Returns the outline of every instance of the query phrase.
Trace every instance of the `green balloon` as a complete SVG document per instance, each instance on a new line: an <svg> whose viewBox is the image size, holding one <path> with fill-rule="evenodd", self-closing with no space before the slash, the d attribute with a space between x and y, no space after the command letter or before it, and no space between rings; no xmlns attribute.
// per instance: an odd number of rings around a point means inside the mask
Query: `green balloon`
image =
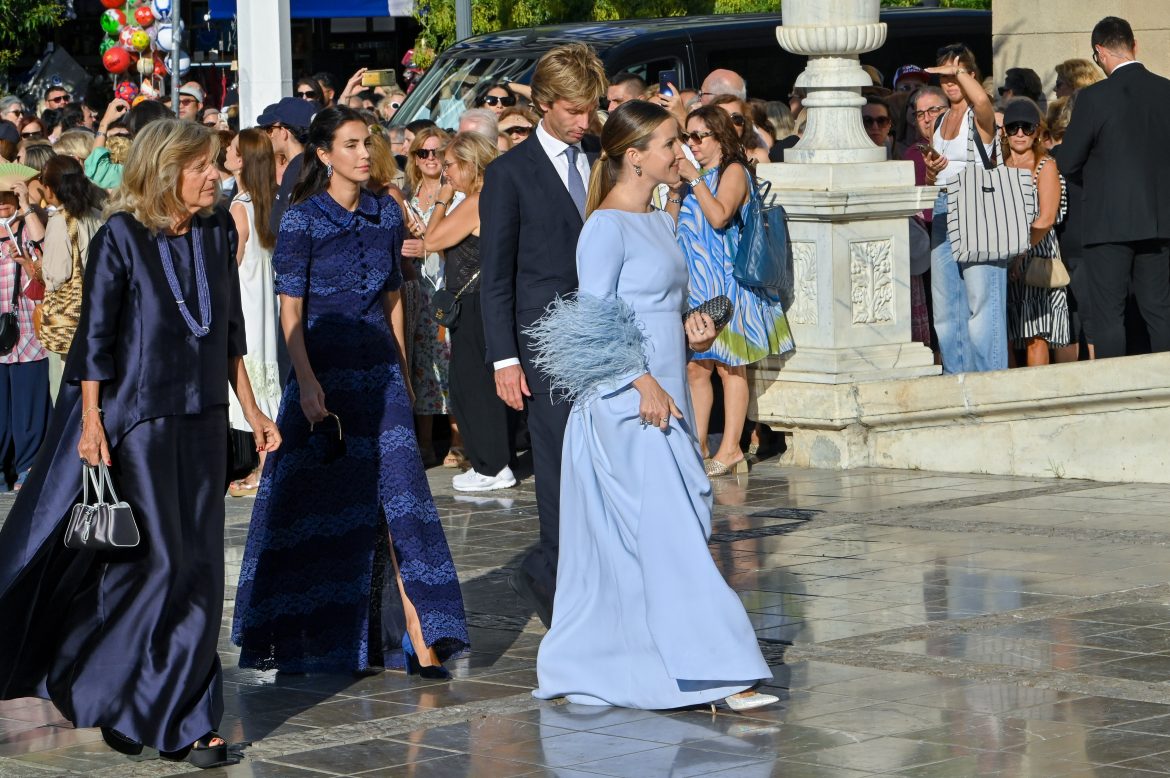
<svg viewBox="0 0 1170 778"><path fill-rule="evenodd" d="M124 22L124 16L120 19L120 12L111 8L102 14L100 23L103 30L110 36L117 36Z"/></svg>
<svg viewBox="0 0 1170 778"><path fill-rule="evenodd" d="M104 55L106 51L113 47L117 45L117 40L107 37L99 44L99 52Z"/></svg>

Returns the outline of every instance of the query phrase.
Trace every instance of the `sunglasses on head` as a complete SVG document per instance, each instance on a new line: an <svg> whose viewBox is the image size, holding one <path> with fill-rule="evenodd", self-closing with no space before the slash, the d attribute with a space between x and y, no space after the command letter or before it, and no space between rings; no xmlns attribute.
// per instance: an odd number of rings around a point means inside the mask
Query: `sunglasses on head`
<svg viewBox="0 0 1170 778"><path fill-rule="evenodd" d="M516 98L510 95L508 96L486 95L481 102L486 105L491 106L502 105L508 107L514 106L516 103Z"/></svg>
<svg viewBox="0 0 1170 778"><path fill-rule="evenodd" d="M705 139L714 135L714 133L709 131L704 131L700 132L681 133L680 138L684 143L700 144Z"/></svg>
<svg viewBox="0 0 1170 778"><path fill-rule="evenodd" d="M1005 131L1008 136L1013 136L1021 132L1026 136L1030 136L1036 133L1037 128L1036 124L1028 122L1013 122L1005 126Z"/></svg>
<svg viewBox="0 0 1170 778"><path fill-rule="evenodd" d="M533 128L529 126L518 125L501 129L502 132L515 135L527 136L531 133Z"/></svg>
<svg viewBox="0 0 1170 778"><path fill-rule="evenodd" d="M315 91L307 90L297 91L297 96L303 99L308 100L313 100L317 99L317 94Z"/></svg>
<svg viewBox="0 0 1170 778"><path fill-rule="evenodd" d="M862 116L864 126L869 127L876 126L880 128L885 127L889 127L891 124L891 119L887 116Z"/></svg>
<svg viewBox="0 0 1170 778"><path fill-rule="evenodd" d="M413 151L412 153L416 158L421 159L438 158L439 151L436 149L429 149L421 148Z"/></svg>
<svg viewBox="0 0 1170 778"><path fill-rule="evenodd" d="M738 127L744 127L745 121L743 115L736 113L730 114L730 118L733 124Z"/></svg>
<svg viewBox="0 0 1170 778"><path fill-rule="evenodd" d="M936 51L936 57L940 59L944 57L950 58L964 54L967 48L963 45L957 44L951 44L940 48Z"/></svg>

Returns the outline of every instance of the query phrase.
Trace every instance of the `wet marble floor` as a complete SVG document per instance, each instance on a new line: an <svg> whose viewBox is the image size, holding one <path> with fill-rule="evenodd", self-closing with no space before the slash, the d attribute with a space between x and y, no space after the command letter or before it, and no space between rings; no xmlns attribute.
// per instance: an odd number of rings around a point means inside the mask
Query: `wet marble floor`
<svg viewBox="0 0 1170 778"><path fill-rule="evenodd" d="M463 585L475 650L455 664L452 683L424 682L393 671L371 678L312 676L290 678L239 669L225 629L221 650L226 676L226 714L221 731L234 743L248 743L240 764L205 775L309 777L331 775L503 778L513 776L729 776L803 778L872 776L1095 776L1109 778L1170 774L1170 519L1170 487L876 470L834 472L786 468L764 462L748 476L718 481L712 555L746 605L775 675L769 690L782 698L780 705L743 714L694 710L658 713L539 702L531 698L541 625L511 594L506 577L537 533L531 479L485 498L450 491L450 471L429 471ZM0 703L0 776L165 776L193 769L160 761L151 751L133 760L108 751L95 730L73 730L47 702L20 700ZM230 499L227 532L229 619L251 502ZM11 505L11 496L2 496L0 515Z"/></svg>

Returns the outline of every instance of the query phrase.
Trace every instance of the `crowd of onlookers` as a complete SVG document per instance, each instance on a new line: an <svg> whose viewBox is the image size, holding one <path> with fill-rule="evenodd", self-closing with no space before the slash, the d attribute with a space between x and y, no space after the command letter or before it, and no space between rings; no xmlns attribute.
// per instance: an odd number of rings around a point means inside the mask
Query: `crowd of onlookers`
<svg viewBox="0 0 1170 778"><path fill-rule="evenodd" d="M1123 111L1098 98L1090 110L1073 111L1081 91L1114 72L1162 81L1137 64L1132 32L1122 20L1106 20L1095 30L1093 60L1070 59L1055 66L1055 95L1045 96L1039 73L1012 67L997 81L981 73L970 49L960 43L942 48L935 63L905 64L888 79L872 67L861 115L867 136L892 159L913 162L918 184L944 188L935 206L910 219L912 337L934 349L945 372L987 370L1170 348L1170 299L1162 229L1155 213L1128 233L1085 209L1097 197L1128 202L1147 193L1137 182L1102 177L1100 111ZM542 118L528 86L511 82L482 84L453 128L425 119L392 124L406 94L398 88L363 88L361 69L342 86L329 73L299 78L291 95L270 106L241 132L237 104L210 105L201 85L189 81L178 90L179 118L204 124L220 135L218 167L224 201L236 223L249 346L248 369L261 409L274 418L288 364L272 282L271 256L301 171L312 117L327 106L355 109L371 129L369 190L395 198L410 229L401 246L408 331L407 358L420 446L425 464L470 469L454 483L468 491L498 487L512 476L477 471L486 451L513 453L524 446L524 421L511 411L506 422L465 439L457 410L460 378L483 382L467 365L452 367L452 335L433 315L437 294L477 291L477 257L460 256L453 265L450 243L435 238L436 213L457 215L464 198L477 203L483 168L496 156L541 134ZM81 274L89 241L102 223L102 202L121 183L127 152L144 125L173 112L165 102L114 100L100 112L54 85L33 106L16 96L0 97L0 157L30 168L0 179L0 308L18 312L20 340L0 361L0 446L16 449L8 470L20 486L43 436L81 300ZM716 269L734 257L737 206L714 193L725 170L777 161L801 139L806 118L801 88L779 102L753 98L742 75L721 69L708 74L699 89L661 89L630 72L614 75L580 145L593 154L608 112L629 101L655 101L676 117L694 181L711 173L711 203L694 194L692 235L680 228L680 241L692 260L692 284L701 286L703 261ZM956 264L946 234L948 189L964 166L977 163L978 144L999 163L1032 172L1037 202L1031 218L1031 249L1007 262L983 265ZM690 375L700 440L710 476L732 472L772 443L768 429L747 422L747 365L793 346L778 302L760 299L771 334L738 350L695 355ZM1053 287L1029 286L1027 268L1032 258L1056 256L1066 265L1072 283ZM470 179L453 188L451 154L470 155ZM231 485L233 495L255 494L260 467ZM706 434L711 417L722 415L723 428L710 455ZM1111 138L1113 154L1145 148ZM473 135L490 143L490 154L459 139ZM1154 116L1134 133L1165 131ZM713 414L715 373L724 408ZM243 432L248 425L237 412L231 422ZM1076 144L1065 142L1072 123ZM655 204L667 208L665 190Z"/></svg>

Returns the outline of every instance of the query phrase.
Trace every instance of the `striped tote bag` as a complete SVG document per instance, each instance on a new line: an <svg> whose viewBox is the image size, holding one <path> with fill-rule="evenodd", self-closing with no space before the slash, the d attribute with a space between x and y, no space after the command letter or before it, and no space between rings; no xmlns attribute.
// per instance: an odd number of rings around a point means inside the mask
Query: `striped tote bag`
<svg viewBox="0 0 1170 778"><path fill-rule="evenodd" d="M1016 256L1028 253L1030 246L1030 227L1037 214L1037 198L1035 184L1031 171L996 164L997 149L994 145L990 160L979 138L972 111L969 120L967 165L959 174L956 181L947 187L948 200L947 236L956 261L960 264L989 264L1006 263ZM982 164L975 161L976 152Z"/></svg>

